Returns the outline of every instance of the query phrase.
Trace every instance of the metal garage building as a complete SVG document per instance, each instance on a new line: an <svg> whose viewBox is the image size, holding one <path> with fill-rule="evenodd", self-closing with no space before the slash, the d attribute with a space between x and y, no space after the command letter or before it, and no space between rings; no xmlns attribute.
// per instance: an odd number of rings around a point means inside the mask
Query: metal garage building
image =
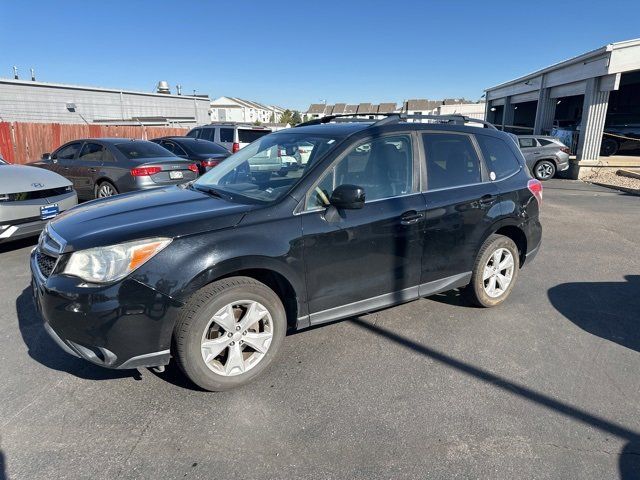
<svg viewBox="0 0 640 480"><path fill-rule="evenodd" d="M0 79L0 122L16 122L78 124L158 125L180 127L190 127L200 124L210 124L209 113L210 98L203 96L188 96L101 88L9 79Z"/></svg>
<svg viewBox="0 0 640 480"><path fill-rule="evenodd" d="M600 155L605 125L620 126L635 124L640 127L640 38L623 42L613 43L502 84L486 89L486 101L485 118L505 130L523 134L528 133L545 134L570 131L574 133L572 146L580 167L613 166L619 163L640 165L640 156L618 157L604 157ZM633 137L620 139L607 133L605 139L634 143ZM640 142L635 142L639 151Z"/></svg>

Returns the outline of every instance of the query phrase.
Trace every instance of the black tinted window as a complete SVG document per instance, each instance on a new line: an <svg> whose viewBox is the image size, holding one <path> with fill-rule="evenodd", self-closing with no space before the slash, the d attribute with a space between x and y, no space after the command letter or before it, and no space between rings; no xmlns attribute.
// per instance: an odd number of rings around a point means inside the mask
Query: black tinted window
<svg viewBox="0 0 640 480"><path fill-rule="evenodd" d="M233 143L234 141L234 130L231 128L221 128L220 131L220 142L224 142Z"/></svg>
<svg viewBox="0 0 640 480"><path fill-rule="evenodd" d="M553 144L551 143L554 143L549 140L543 139L539 139L538 142L539 142L541 146L547 146Z"/></svg>
<svg viewBox="0 0 640 480"><path fill-rule="evenodd" d="M496 180L509 176L520 168L520 164L517 158L506 142L499 138L485 135L477 135L477 139L484 157L489 172L495 173Z"/></svg>
<svg viewBox="0 0 640 480"><path fill-rule="evenodd" d="M227 154L230 152L222 146L210 141L204 140L193 140L195 141L185 142L185 146L193 152L197 154Z"/></svg>
<svg viewBox="0 0 640 480"><path fill-rule="evenodd" d="M213 139L215 135L215 129L213 128L205 128L201 130L199 138L206 140L213 140Z"/></svg>
<svg viewBox="0 0 640 480"><path fill-rule="evenodd" d="M174 155L166 149L161 146L149 141L137 140L127 142L115 145L117 149L129 159L148 158L173 157Z"/></svg>
<svg viewBox="0 0 640 480"><path fill-rule="evenodd" d="M53 158L62 159L73 159L80 148L81 144L79 143L73 143L62 148L56 152L53 156Z"/></svg>
<svg viewBox="0 0 640 480"><path fill-rule="evenodd" d="M188 137L197 138L199 133L202 130L200 129L194 129L189 132L188 132L186 136Z"/></svg>
<svg viewBox="0 0 640 480"><path fill-rule="evenodd" d="M469 136L456 134L442 134L431 133L422 135L427 165L427 181L429 189L445 188L479 183L482 179L479 159Z"/></svg>
<svg viewBox="0 0 640 480"><path fill-rule="evenodd" d="M251 143L256 140L272 132L265 130L254 130L238 129L238 137L240 143Z"/></svg>
<svg viewBox="0 0 640 480"><path fill-rule="evenodd" d="M78 158L79 160L88 161L98 161L102 160L103 146L95 143L85 143L82 149Z"/></svg>

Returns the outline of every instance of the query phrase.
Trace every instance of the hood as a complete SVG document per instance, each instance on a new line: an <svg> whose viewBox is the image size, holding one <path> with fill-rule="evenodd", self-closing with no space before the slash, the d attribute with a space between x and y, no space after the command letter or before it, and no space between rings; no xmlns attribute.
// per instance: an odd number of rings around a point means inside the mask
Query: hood
<svg viewBox="0 0 640 480"><path fill-rule="evenodd" d="M56 173L45 169L21 165L0 165L0 194L20 193L64 187L71 185L70 181Z"/></svg>
<svg viewBox="0 0 640 480"><path fill-rule="evenodd" d="M232 227L239 223L245 212L254 209L255 205L236 204L201 192L179 186L173 186L137 192L91 201L80 205L65 212L50 222L50 227L67 242L66 251L70 251L115 244L131 240L161 236L172 238Z"/></svg>

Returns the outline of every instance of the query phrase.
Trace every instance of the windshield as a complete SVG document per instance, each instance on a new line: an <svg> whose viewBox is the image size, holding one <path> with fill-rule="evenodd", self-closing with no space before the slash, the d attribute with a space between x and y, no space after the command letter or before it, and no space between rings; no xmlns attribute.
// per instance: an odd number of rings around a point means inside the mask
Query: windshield
<svg viewBox="0 0 640 480"><path fill-rule="evenodd" d="M115 144L116 148L129 159L155 158L164 157L174 157L175 155L166 149L150 141L138 140L133 140L125 143Z"/></svg>
<svg viewBox="0 0 640 480"><path fill-rule="evenodd" d="M279 132L263 137L236 153L201 177L194 183L194 187L203 190L211 189L232 195L236 195L263 202L272 202L285 195L305 172L326 153L333 149L342 139L330 136L299 133Z"/></svg>
<svg viewBox="0 0 640 480"><path fill-rule="evenodd" d="M191 141L182 140L180 143L193 152L193 153L201 155L212 154L227 154L231 153L225 148L213 142L206 140L199 140L195 139Z"/></svg>

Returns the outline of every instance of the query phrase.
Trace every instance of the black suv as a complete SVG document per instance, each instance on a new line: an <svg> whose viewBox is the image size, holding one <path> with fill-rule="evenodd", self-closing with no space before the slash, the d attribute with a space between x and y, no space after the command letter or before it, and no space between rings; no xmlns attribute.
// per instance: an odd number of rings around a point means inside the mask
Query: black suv
<svg viewBox="0 0 640 480"><path fill-rule="evenodd" d="M464 126L471 119L442 116L430 123L410 123L396 113L376 122L342 122L342 118L327 117L262 137L195 181L179 185L88 202L60 215L47 226L31 256L32 281L35 300L49 334L68 353L110 368L161 367L174 358L189 378L203 389L223 390L246 383L261 373L274 359L287 332L375 310L459 287L473 304L488 307L503 303L513 288L520 268L535 256L542 240L539 215L542 187L529 174L517 145L508 135L489 127ZM303 169L266 180L251 174L251 164L279 155L293 155L302 144L310 156Z"/></svg>

